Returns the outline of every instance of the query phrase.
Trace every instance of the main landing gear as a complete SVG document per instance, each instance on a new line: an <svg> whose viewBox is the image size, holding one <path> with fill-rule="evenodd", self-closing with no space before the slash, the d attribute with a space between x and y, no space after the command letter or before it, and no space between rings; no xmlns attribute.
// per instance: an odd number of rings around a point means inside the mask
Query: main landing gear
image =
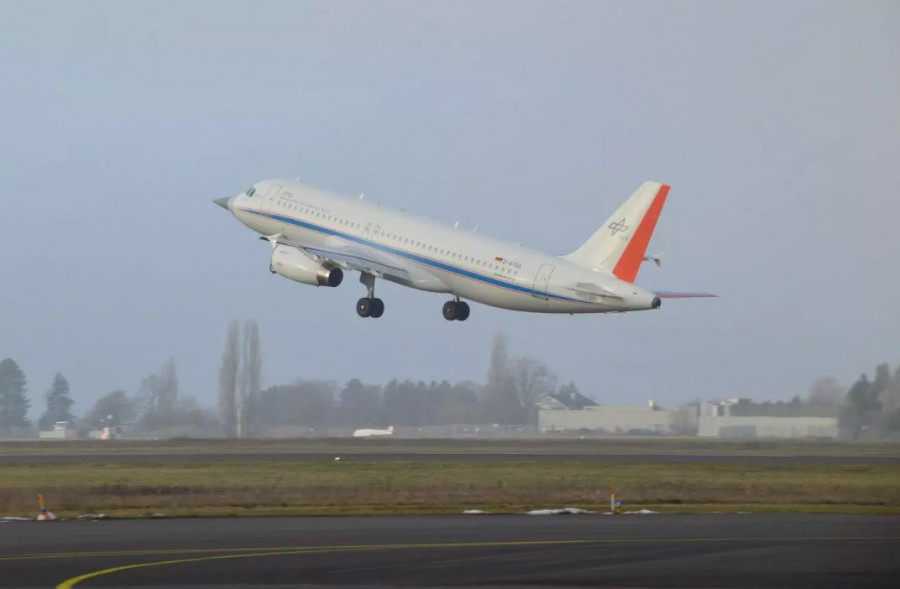
<svg viewBox="0 0 900 589"><path fill-rule="evenodd" d="M377 298L369 298L365 297L358 300L356 307L357 312L360 317L367 317L378 318L382 316L385 308L382 300Z"/></svg>
<svg viewBox="0 0 900 589"><path fill-rule="evenodd" d="M460 321L464 321L469 317L470 311L469 305L465 302L461 301L457 298L456 300L446 302L443 306L442 313L444 318L449 321L457 320Z"/></svg>
<svg viewBox="0 0 900 589"><path fill-rule="evenodd" d="M361 273L360 278L360 282L367 287L367 296L362 298L357 301L356 308L357 314L361 317L367 317L378 318L383 315L385 307L382 300L374 297L374 286L375 278L373 274Z"/></svg>

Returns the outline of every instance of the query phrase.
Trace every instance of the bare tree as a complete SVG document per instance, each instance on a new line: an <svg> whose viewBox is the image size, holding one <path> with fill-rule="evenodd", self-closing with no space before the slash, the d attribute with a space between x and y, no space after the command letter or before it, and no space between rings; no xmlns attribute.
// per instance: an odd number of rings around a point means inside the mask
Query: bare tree
<svg viewBox="0 0 900 589"><path fill-rule="evenodd" d="M819 378L815 381L807 393L806 398L809 413L814 415L831 416L836 416L840 408L842 400L846 393L846 390L840 387L835 378L828 376Z"/></svg>
<svg viewBox="0 0 900 589"><path fill-rule="evenodd" d="M519 357L512 360L509 370L510 379L515 391L521 411L521 420L537 424L537 411L536 402L542 396L553 393L557 387L557 376L550 371L546 365L534 359L526 357Z"/></svg>
<svg viewBox="0 0 900 589"><path fill-rule="evenodd" d="M526 408L532 406L543 395L553 393L557 387L557 377L545 364L532 358L524 357L517 357L511 362L509 372L521 405Z"/></svg>
<svg viewBox="0 0 900 589"><path fill-rule="evenodd" d="M235 437L237 433L237 378L239 367L239 326L237 321L232 321L229 326L222 357L222 361L219 373L219 404L226 437Z"/></svg>

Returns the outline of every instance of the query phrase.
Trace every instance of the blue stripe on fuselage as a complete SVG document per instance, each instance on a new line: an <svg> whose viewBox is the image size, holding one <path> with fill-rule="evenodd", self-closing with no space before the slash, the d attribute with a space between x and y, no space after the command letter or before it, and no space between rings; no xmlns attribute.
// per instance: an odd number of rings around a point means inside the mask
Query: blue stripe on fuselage
<svg viewBox="0 0 900 589"><path fill-rule="evenodd" d="M326 227L317 225L295 218L273 213L265 213L252 209L238 208L238 210L250 213L255 215L333 236L402 257L421 264L439 269L468 278L517 292L565 301L586 304L592 304L587 301L569 298L547 292L543 292L475 273L465 269L447 264L443 262L387 246Z"/></svg>

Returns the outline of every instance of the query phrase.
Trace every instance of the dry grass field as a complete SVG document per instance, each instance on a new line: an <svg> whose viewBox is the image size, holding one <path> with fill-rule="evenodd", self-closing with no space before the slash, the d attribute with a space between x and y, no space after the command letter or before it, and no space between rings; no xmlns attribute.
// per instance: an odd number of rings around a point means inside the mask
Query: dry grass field
<svg viewBox="0 0 900 589"><path fill-rule="evenodd" d="M726 440L691 437L601 437L584 439L561 438L485 439L417 439L387 438L361 439L343 438L257 439L187 439L98 441L94 440L62 441L0 441L0 461L4 455L33 456L200 454L245 454L266 453L289 454L331 453L337 455L348 453L357 454L378 453L475 454L496 453L525 454L657 455L782 456L900 456L900 441L794 440Z"/></svg>
<svg viewBox="0 0 900 589"><path fill-rule="evenodd" d="M52 511L67 517L94 511L121 517L162 515L173 516L308 514L455 513L471 508L497 513L523 512L531 509L573 506L600 511L608 508L608 488L614 484L626 509L647 508L664 511L816 511L900 513L900 466L893 464L827 464L808 462L779 463L727 461L677 462L656 461L635 463L533 459L510 461L479 461L459 459L437 461L398 456L396 460L366 461L365 451L347 454L342 460L242 460L239 444L232 444L233 457L213 462L187 461L113 461L0 462L0 515L28 516L36 513L36 493L43 492ZM176 447L175 452L209 452L208 442L168 442L159 445L129 446L153 454L163 454L161 447ZM328 446L308 444L309 451L348 450L331 440ZM690 450L722 455L722 449L696 446L688 444ZM751 447L748 451L785 453L785 448ZM384 442L363 447L386 452ZM272 451L251 442L252 452ZM104 449L121 451L127 445L115 444ZM0 455L12 453L8 447L0 446Z"/></svg>

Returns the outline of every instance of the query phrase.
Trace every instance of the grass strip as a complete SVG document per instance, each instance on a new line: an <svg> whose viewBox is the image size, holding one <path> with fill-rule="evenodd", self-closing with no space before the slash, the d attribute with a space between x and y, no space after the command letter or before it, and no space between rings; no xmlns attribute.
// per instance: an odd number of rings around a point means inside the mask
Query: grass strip
<svg viewBox="0 0 900 589"><path fill-rule="evenodd" d="M168 516L241 515L421 513L458 513L467 508L502 513L520 513L531 509L573 506L600 511L607 510L610 484L628 509L648 508L657 511L820 511L896 513L900 507L900 466L857 464L757 464L720 462L710 463L593 463L554 461L477 462L473 461L414 461L368 462L359 459L336 462L233 461L209 463L187 462L0 464L0 515L34 515L37 492L42 492L55 513L72 515L90 512L142 517L159 512Z"/></svg>

